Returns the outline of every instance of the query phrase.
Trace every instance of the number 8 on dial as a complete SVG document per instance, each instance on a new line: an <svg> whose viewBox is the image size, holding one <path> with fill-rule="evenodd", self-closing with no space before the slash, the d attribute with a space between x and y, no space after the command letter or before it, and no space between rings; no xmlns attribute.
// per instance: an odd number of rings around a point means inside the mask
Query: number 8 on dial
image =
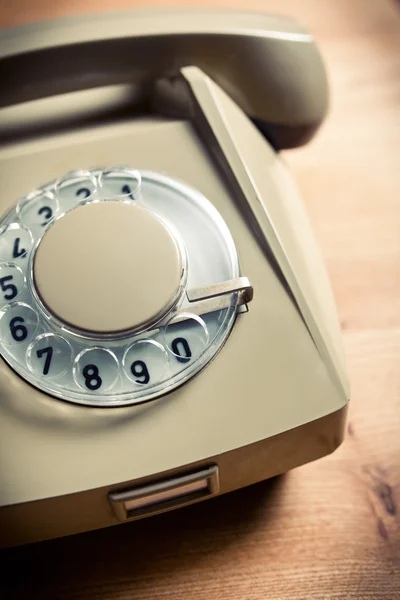
<svg viewBox="0 0 400 600"><path fill-rule="evenodd" d="M105 392L113 387L118 377L119 372L119 368L117 359L113 352L107 349L99 347L95 347L82 351L75 359L73 369L73 375L76 382L81 388L89 392Z"/></svg>

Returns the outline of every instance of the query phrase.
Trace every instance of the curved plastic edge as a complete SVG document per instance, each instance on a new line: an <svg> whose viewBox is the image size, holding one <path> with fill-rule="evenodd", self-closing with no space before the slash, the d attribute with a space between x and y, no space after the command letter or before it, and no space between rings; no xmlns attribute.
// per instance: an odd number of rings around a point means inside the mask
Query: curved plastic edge
<svg viewBox="0 0 400 600"><path fill-rule="evenodd" d="M193 104L193 122L227 177L235 193L235 198L268 259L272 261L278 275L294 300L313 341L332 379L345 401L349 400L350 390L338 317L329 281L301 200L289 173L280 159L268 144L262 139L243 113L222 90L197 68L191 67L182 70L182 78L186 81Z"/></svg>

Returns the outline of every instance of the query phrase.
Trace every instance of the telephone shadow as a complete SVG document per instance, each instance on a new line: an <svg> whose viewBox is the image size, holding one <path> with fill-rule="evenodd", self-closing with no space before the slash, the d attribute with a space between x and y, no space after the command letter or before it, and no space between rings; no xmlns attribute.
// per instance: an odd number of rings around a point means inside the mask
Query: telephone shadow
<svg viewBox="0 0 400 600"><path fill-rule="evenodd" d="M124 593L134 589L136 597L148 597L150 581L152 587L157 588L157 578L164 578L167 571L169 579L176 573L199 568L203 560L213 561L230 546L242 543L251 532L262 524L264 534L266 525L276 516L277 502L285 482L283 475L231 493L172 512L110 528L59 539L1 551L0 556L3 574L0 591L3 598L41 599L62 597L91 599L107 597L107 590L112 590L111 597L125 597Z"/></svg>
<svg viewBox="0 0 400 600"><path fill-rule="evenodd" d="M183 385L160 397L132 405L112 407L108 406L90 407L77 404L39 392L28 382L24 381L19 374L10 369L0 375L1 402L0 411L0 416L3 411L20 420L37 429L38 434L42 434L48 429L74 435L80 435L87 433L102 435L109 429L117 427L126 427L133 422L137 422L154 414L166 410L169 404L182 398ZM20 391L20 384L33 389L35 393L35 401L26 402L25 394ZM201 371L196 377L203 376ZM9 389L8 395L3 391Z"/></svg>

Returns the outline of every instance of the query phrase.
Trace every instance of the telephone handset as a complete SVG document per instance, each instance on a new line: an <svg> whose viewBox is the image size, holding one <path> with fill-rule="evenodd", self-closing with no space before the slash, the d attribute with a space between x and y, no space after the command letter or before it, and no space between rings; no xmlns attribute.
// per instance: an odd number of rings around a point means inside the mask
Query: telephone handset
<svg viewBox="0 0 400 600"><path fill-rule="evenodd" d="M324 119L327 109L328 89L323 63L311 36L296 21L266 15L223 11L174 11L156 13L152 11L63 19L51 23L25 26L2 32L0 43L0 77L8 83L0 91L1 107L64 93L114 84L129 83L136 89L137 102L150 97L155 83L163 79L170 81L179 76L182 67L196 65L224 90L246 113L267 136L276 148L295 147L309 140ZM179 113L179 105L164 103L160 109Z"/></svg>
<svg viewBox="0 0 400 600"><path fill-rule="evenodd" d="M0 89L0 195L3 213L0 224L0 376L3 461L0 512L2 545L25 543L135 519L197 501L269 477L330 452L340 443L348 399L348 385L336 312L325 273L296 190L276 151L306 142L322 122L327 106L327 84L322 62L311 37L292 21L259 15L200 11L169 11L68 19L1 32L0 41L0 77L8 83Z"/></svg>

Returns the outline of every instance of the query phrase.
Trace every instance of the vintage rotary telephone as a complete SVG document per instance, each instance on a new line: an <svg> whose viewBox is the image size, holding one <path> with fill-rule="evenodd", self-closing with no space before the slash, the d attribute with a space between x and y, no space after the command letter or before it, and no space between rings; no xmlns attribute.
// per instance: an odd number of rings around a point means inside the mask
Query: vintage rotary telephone
<svg viewBox="0 0 400 600"><path fill-rule="evenodd" d="M310 35L291 20L253 14L201 11L143 12L67 19L0 32L0 208L0 463L0 545L14 545L112 525L188 504L268 478L333 451L342 439L349 390L337 316L327 278L297 192L277 150L304 144L319 126L327 110L327 85L322 61Z"/></svg>

